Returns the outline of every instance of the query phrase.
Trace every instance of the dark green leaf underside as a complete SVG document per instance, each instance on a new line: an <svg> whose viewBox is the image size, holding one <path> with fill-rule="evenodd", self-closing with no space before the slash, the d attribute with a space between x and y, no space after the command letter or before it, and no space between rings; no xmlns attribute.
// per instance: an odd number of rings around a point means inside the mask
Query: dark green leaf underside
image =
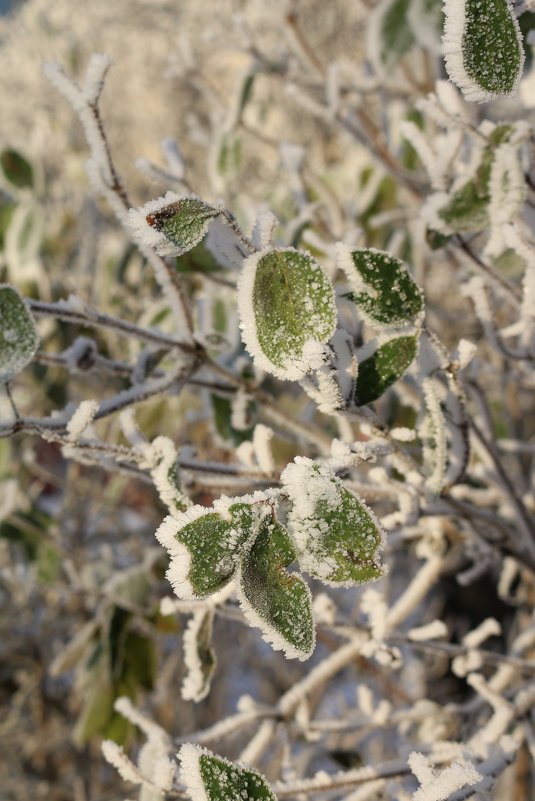
<svg viewBox="0 0 535 801"><path fill-rule="evenodd" d="M355 401L357 406L363 406L377 399L405 373L415 357L417 352L417 336L412 335L395 338L389 341L379 347L372 356L360 363L357 382Z"/></svg>

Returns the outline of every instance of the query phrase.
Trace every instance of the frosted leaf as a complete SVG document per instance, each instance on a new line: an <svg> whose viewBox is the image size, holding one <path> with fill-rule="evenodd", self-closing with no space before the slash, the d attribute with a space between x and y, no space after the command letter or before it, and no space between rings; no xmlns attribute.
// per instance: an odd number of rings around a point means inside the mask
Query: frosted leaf
<svg viewBox="0 0 535 801"><path fill-rule="evenodd" d="M95 400L87 400L82 401L71 417L67 425L67 432L71 441L76 442L91 424L99 408L99 402Z"/></svg>
<svg viewBox="0 0 535 801"><path fill-rule="evenodd" d="M413 801L446 801L455 791L467 786L471 787L484 779L473 763L461 757L457 759L449 766L441 770L436 771L427 757L419 752L411 752L408 759L409 765L421 785L412 796Z"/></svg>
<svg viewBox="0 0 535 801"><path fill-rule="evenodd" d="M447 465L447 435L445 422L439 399L435 390L434 382L430 379L425 379L422 385L424 401L427 412L419 432L423 443L423 453L424 463L428 476L425 484L432 493L439 495L445 485Z"/></svg>
<svg viewBox="0 0 535 801"><path fill-rule="evenodd" d="M39 336L32 315L18 292L13 288L7 285L0 285L0 383L5 383L9 381L30 363L37 349L39 342Z"/></svg>
<svg viewBox="0 0 535 801"><path fill-rule="evenodd" d="M264 639L272 645L275 650L283 650L287 658L308 659L314 650L315 636L311 594L307 584L299 574L286 572L285 568L294 561L296 553L287 531L271 517L266 517L262 522L259 533L247 555L241 558L237 583L238 596L245 616L251 624L260 627Z"/></svg>
<svg viewBox="0 0 535 801"><path fill-rule="evenodd" d="M216 592L227 584L233 578L240 551L254 534L257 523L255 507L247 503L232 503L230 498L221 497L214 504L212 509L201 506L194 506L182 513L166 517L156 533L157 540L168 549L171 561L166 575L178 597L183 599L204 598Z"/></svg>
<svg viewBox="0 0 535 801"><path fill-rule="evenodd" d="M444 233L458 232L462 233L480 231L488 225L488 208L490 200L490 181L493 162L497 148L509 141L512 137L516 138L517 131L510 125L499 125L489 134L488 143L482 151L481 158L473 176L450 196L445 198L445 201L438 210L438 226L443 228Z"/></svg>
<svg viewBox="0 0 535 801"><path fill-rule="evenodd" d="M156 250L160 256L180 256L190 250L202 241L207 232L210 221L219 215L219 210L208 205L194 195L180 195L169 191L165 196L149 202L139 209L130 209L128 215L129 223L140 241Z"/></svg>
<svg viewBox="0 0 535 801"><path fill-rule="evenodd" d="M181 485L177 453L172 440L163 436L159 436L149 446L144 448L151 461L151 467L150 474L160 498L167 506L171 512L176 510L183 511L189 506L191 502L182 490Z"/></svg>
<svg viewBox="0 0 535 801"><path fill-rule="evenodd" d="M321 347L327 342L335 330L336 322L336 312L333 287L319 265L308 253L290 248L263 251L247 259L238 286L238 304L243 340L256 365L283 379L298 380L312 369L322 366Z"/></svg>
<svg viewBox="0 0 535 801"><path fill-rule="evenodd" d="M355 404L360 407L376 400L406 372L416 356L418 348L418 335L408 335L391 339L380 345L372 355L359 363L359 369L355 394Z"/></svg>
<svg viewBox="0 0 535 801"><path fill-rule="evenodd" d="M277 801L265 778L257 771L234 763L207 750L196 745L188 743L181 747L178 757L181 763L180 779L186 787L192 801Z"/></svg>
<svg viewBox="0 0 535 801"><path fill-rule="evenodd" d="M338 250L340 268L347 274L352 291L350 297L364 314L372 323L391 326L400 326L415 321L423 312L424 304L422 291L409 274L402 261L391 254L374 248L353 250L341 245Z"/></svg>
<svg viewBox="0 0 535 801"><path fill-rule="evenodd" d="M478 102L488 101L497 96L510 95L515 92L522 73L524 54L520 29L510 0L444 0L443 7L446 14L443 41L443 50L447 70L451 79L463 92L467 100Z"/></svg>
<svg viewBox="0 0 535 801"><path fill-rule="evenodd" d="M414 43L414 36L408 21L408 13L411 0L382 0L370 15L367 41L369 58L378 70L382 72L392 69L407 51L408 52Z"/></svg>
<svg viewBox="0 0 535 801"><path fill-rule="evenodd" d="M212 635L214 610L208 607L197 611L190 620L183 637L184 659L184 665L187 672L182 685L181 692L183 699L198 702L205 698L209 693L211 681L216 667L216 659L215 652L212 646Z"/></svg>
<svg viewBox="0 0 535 801"><path fill-rule="evenodd" d="M379 551L384 543L384 534L378 521L362 500L344 486L341 480L327 467L304 457L296 457L295 462L287 466L281 475L281 480L292 505L288 518L288 525L296 546L298 560L303 570L330 585L351 586L380 578L385 572L380 563Z"/></svg>

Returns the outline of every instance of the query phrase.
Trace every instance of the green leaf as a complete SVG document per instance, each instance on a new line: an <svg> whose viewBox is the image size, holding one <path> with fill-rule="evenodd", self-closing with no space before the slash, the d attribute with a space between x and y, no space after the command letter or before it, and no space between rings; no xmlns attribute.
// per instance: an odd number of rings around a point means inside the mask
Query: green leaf
<svg viewBox="0 0 535 801"><path fill-rule="evenodd" d="M245 346L254 358L257 365L281 378L293 380L301 378L308 372L322 363L322 347L334 333L336 322L336 310L332 284L319 265L308 253L290 248L264 251L253 256L246 260L238 288L238 303Z"/></svg>
<svg viewBox="0 0 535 801"><path fill-rule="evenodd" d="M154 247L161 256L180 256L192 249L202 241L207 232L210 221L219 215L220 211L210 206L195 196L183 195L168 192L164 197L151 201L139 209L129 209L129 223L136 232L138 237L144 244Z"/></svg>
<svg viewBox="0 0 535 801"><path fill-rule="evenodd" d="M496 127L489 136L488 143L482 151L481 159L473 177L454 193L449 202L437 211L439 218L445 222L451 231L462 233L479 231L485 228L489 224L488 209L490 201L490 192L489 188L492 166L496 151L499 146L509 141L514 132L514 128L510 125L504 124Z"/></svg>
<svg viewBox="0 0 535 801"><path fill-rule="evenodd" d="M464 0L463 4L455 0L445 0L444 9L446 17L443 44L447 71L452 81L459 86L468 100L480 102L489 100L497 96L510 95L514 92L522 73L524 54L520 29L510 0Z"/></svg>
<svg viewBox="0 0 535 801"><path fill-rule="evenodd" d="M422 291L409 274L402 261L389 253L375 248L352 250L339 248L341 268L345 271L354 290L350 297L367 317L377 324L391 326L400 326L413 322L423 312L424 304Z"/></svg>
<svg viewBox="0 0 535 801"><path fill-rule="evenodd" d="M417 334L393 338L377 348L373 355L359 363L359 369L355 397L356 406L363 406L377 399L405 373L411 364L417 353L418 341Z"/></svg>
<svg viewBox="0 0 535 801"><path fill-rule="evenodd" d="M254 507L248 503L230 503L230 499L222 497L214 503L213 510L200 506L193 506L185 512L166 518L156 533L159 542L169 550L171 561L167 576L179 598L204 598L223 588L234 576L238 558L248 540L254 536L256 523Z"/></svg>
<svg viewBox="0 0 535 801"><path fill-rule="evenodd" d="M212 643L212 636L214 613L214 608L203 608L196 612L190 620L183 637L184 659L184 665L187 672L182 685L181 693L184 700L191 700L198 702L205 698L209 693L211 682L217 663L216 655Z"/></svg>
<svg viewBox="0 0 535 801"><path fill-rule="evenodd" d="M189 743L182 746L178 755L181 763L180 777L193 801L277 801L265 778L257 771L231 762L224 758L215 755L206 749Z"/></svg>
<svg viewBox="0 0 535 801"><path fill-rule="evenodd" d="M411 0L383 0L371 15L370 22L370 55L373 61L377 62L385 70L391 70L410 49L414 43L414 37L408 19L408 14Z"/></svg>
<svg viewBox="0 0 535 801"><path fill-rule="evenodd" d="M10 286L0 284L0 383L6 383L31 362L39 343L39 336L32 316L18 292Z"/></svg>
<svg viewBox="0 0 535 801"><path fill-rule="evenodd" d="M34 183L33 169L29 162L18 152L13 149L4 149L0 155L0 163L4 174L7 180L13 185L18 188L32 188Z"/></svg>
<svg viewBox="0 0 535 801"><path fill-rule="evenodd" d="M310 590L300 575L284 570L295 560L296 552L288 533L273 517L270 509L262 522L259 533L250 550L241 560L237 583L240 602L245 615L251 624L260 627L264 639L272 645L275 650L283 650L287 658L308 659L312 653L315 643L314 623Z"/></svg>
<svg viewBox="0 0 535 801"><path fill-rule="evenodd" d="M252 440L255 424L244 430L239 430L232 426L232 403L230 398L211 393L210 397L213 410L213 421L217 432L222 439L230 443L235 447L239 445L243 442ZM256 404L253 399L250 403L250 409L253 414L256 409Z"/></svg>
<svg viewBox="0 0 535 801"><path fill-rule="evenodd" d="M338 586L351 586L380 578L385 573L380 563L379 551L383 545L384 535L377 520L362 500L344 486L341 480L327 467L304 457L296 457L295 462L287 466L280 477L292 505L288 518L288 524L296 546L299 563L303 570L328 584Z"/></svg>

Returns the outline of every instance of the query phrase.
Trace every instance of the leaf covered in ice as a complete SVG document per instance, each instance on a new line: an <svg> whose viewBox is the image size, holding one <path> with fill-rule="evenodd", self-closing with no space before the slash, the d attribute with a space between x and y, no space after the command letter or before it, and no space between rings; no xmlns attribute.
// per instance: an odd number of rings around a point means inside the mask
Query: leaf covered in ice
<svg viewBox="0 0 535 801"><path fill-rule="evenodd" d="M385 572L380 563L379 552L383 544L384 536L380 525L372 513L356 495L345 487L341 480L327 467L304 457L297 457L294 462L286 467L280 476L292 506L288 518L288 524L295 543L300 567L311 575L331 585L342 586L351 586L380 578Z"/></svg>
<svg viewBox="0 0 535 801"><path fill-rule="evenodd" d="M443 41L446 68L451 79L463 92L467 100L478 102L488 101L497 96L510 95L514 93L522 73L524 54L521 34L511 0L444 0L445 22Z"/></svg>
<svg viewBox="0 0 535 801"><path fill-rule="evenodd" d="M417 354L418 344L418 335L408 335L393 338L378 347L376 351L369 357L360 362L355 395L355 402L357 406L363 406L376 400L406 372Z"/></svg>
<svg viewBox="0 0 535 801"><path fill-rule="evenodd" d="M187 671L182 686L181 692L183 700L191 700L198 702L205 698L209 693L211 681L216 667L216 659L215 652L212 646L212 636L214 609L209 607L198 610L190 620L183 637L184 659L184 665Z"/></svg>
<svg viewBox="0 0 535 801"><path fill-rule="evenodd" d="M264 639L277 650L283 650L288 658L308 659L314 649L315 635L311 596L308 586L299 574L287 572L286 568L295 560L296 552L287 531L269 514L263 520L257 537L248 553L241 560L237 584L239 597L244 614L251 624L259 627L263 633Z"/></svg>
<svg viewBox="0 0 535 801"><path fill-rule="evenodd" d="M422 291L409 274L402 261L389 253L371 248L351 250L342 246L339 250L340 266L346 273L353 291L349 296L372 323L389 326L401 326L415 321L423 310L424 304Z"/></svg>
<svg viewBox="0 0 535 801"><path fill-rule="evenodd" d="M336 324L336 310L332 284L319 265L308 253L288 248L266 250L252 256L246 260L239 284L238 303L244 342L258 366L283 379L297 380L322 363L322 348L334 332Z"/></svg>
<svg viewBox="0 0 535 801"><path fill-rule="evenodd" d="M194 506L182 513L166 517L156 533L157 540L169 551L171 560L167 576L178 597L187 599L207 597L223 587L233 578L240 552L255 531L255 509L248 503L232 502L227 498L221 497L212 508Z"/></svg>
<svg viewBox="0 0 535 801"><path fill-rule="evenodd" d="M32 316L26 305L17 291L9 285L0 285L0 383L6 383L31 362L39 343L39 336Z"/></svg>
<svg viewBox="0 0 535 801"><path fill-rule="evenodd" d="M165 196L149 202L139 209L129 209L129 223L142 243L154 247L161 256L180 256L198 245L206 235L210 221L219 215L220 211L192 195L179 195L169 191Z"/></svg>
<svg viewBox="0 0 535 801"><path fill-rule="evenodd" d="M180 779L185 785L192 801L236 801L241 798L245 801L278 801L265 779L258 771L231 762L224 758L216 755L205 749L193 744L188 743L182 746L178 755L181 764Z"/></svg>

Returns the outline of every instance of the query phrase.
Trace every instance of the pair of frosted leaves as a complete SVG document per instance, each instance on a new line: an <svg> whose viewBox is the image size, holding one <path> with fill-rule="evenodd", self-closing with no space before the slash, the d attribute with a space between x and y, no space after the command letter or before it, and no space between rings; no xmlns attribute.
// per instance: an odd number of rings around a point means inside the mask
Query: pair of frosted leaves
<svg viewBox="0 0 535 801"><path fill-rule="evenodd" d="M384 533L372 512L329 468L304 457L297 457L281 474L282 490L269 490L237 498L220 497L211 508L198 506L167 516L156 533L159 542L168 549L171 561L166 575L180 599L201 600L219 592L233 580L241 607L248 622L260 629L266 641L289 658L307 659L315 648L315 632L311 593L301 573L287 569L297 560L302 571L331 586L347 587L378 579L384 574L379 554L384 542Z"/></svg>

